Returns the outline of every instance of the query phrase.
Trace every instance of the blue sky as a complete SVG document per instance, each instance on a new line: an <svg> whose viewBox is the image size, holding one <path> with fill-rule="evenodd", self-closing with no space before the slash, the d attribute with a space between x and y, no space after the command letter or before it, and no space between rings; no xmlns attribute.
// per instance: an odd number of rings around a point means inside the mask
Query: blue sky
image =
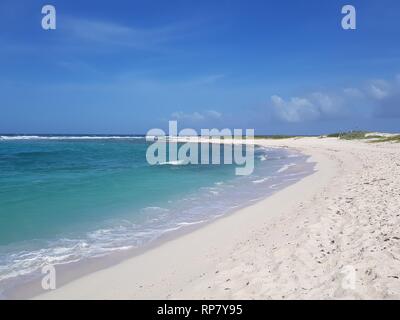
<svg viewBox="0 0 400 320"><path fill-rule="evenodd" d="M179 127L208 128L254 128L258 134L315 134L351 129L400 131L400 2L395 0L331 1L314 0L298 1L281 0L267 1L166 1L162 0L130 1L41 1L1 0L0 8L0 133L144 133L151 128L165 128L168 120L178 120ZM57 11L57 30L44 31L41 27L41 9L44 4L53 4ZM341 7L346 4L353 4L357 11L357 29L344 31L341 27Z"/></svg>

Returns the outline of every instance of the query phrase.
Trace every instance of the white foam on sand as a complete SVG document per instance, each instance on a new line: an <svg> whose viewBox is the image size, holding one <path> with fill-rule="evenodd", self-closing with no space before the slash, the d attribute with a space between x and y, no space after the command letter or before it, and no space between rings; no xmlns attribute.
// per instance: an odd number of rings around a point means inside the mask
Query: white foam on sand
<svg viewBox="0 0 400 320"><path fill-rule="evenodd" d="M252 181L252 183L257 184L265 182L271 179L271 177L268 177L264 178Z"/></svg>
<svg viewBox="0 0 400 320"><path fill-rule="evenodd" d="M281 167L277 172L279 173L283 172L287 170L291 167L297 165L294 163L289 163L291 164L286 164Z"/></svg>

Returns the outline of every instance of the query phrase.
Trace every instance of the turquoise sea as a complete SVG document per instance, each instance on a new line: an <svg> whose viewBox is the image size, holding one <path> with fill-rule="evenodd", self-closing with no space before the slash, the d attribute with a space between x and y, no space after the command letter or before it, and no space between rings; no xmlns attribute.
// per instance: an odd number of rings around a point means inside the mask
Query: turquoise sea
<svg viewBox="0 0 400 320"><path fill-rule="evenodd" d="M4 284L12 279L27 279L37 276L45 264L64 264L107 255L113 252L140 247L155 240L164 234L214 219L267 196L277 190L302 178L313 170L313 165L307 161L307 157L299 153L285 149L255 148L255 170L250 176L235 176L235 165L175 165L167 164L151 166L147 163L145 155L149 143L142 136L9 136L0 136L0 290L6 288Z"/></svg>

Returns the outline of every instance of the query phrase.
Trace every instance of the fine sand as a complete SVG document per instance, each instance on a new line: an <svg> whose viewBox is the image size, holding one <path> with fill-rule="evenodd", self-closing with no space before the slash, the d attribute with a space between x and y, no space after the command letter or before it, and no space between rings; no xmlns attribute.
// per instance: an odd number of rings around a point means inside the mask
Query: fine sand
<svg viewBox="0 0 400 320"><path fill-rule="evenodd" d="M59 288L36 297L40 299L281 299L359 299L400 298L400 143L381 143L375 144L358 141L345 141L334 138L299 138L280 140L258 140L259 144L267 146L282 146L295 148L311 156L311 160L317 163L315 173L259 202L167 242L111 267L86 275Z"/></svg>

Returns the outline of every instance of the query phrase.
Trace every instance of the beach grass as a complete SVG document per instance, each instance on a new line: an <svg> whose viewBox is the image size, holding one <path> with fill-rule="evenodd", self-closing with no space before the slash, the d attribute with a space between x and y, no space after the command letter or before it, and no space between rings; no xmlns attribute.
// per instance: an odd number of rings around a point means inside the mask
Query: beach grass
<svg viewBox="0 0 400 320"><path fill-rule="evenodd" d="M340 139L349 140L354 140L367 139L370 137L366 135L369 133L366 131L351 131L349 132L341 133L339 137Z"/></svg>
<svg viewBox="0 0 400 320"><path fill-rule="evenodd" d="M400 134L391 136L375 134L369 131L355 130L357 131L351 131L331 133L326 135L319 136L320 139L325 137L332 138L336 138L344 140L367 140L371 143L388 142L400 142ZM311 136L289 135L258 135L253 138L256 139L270 139L274 140L287 139L293 138L298 139L306 137L310 137Z"/></svg>
<svg viewBox="0 0 400 320"><path fill-rule="evenodd" d="M340 139L349 140L355 140L368 139L381 138L383 137L378 135L374 135L368 134L371 132L365 131L349 131L347 132L341 132L329 134L328 133L327 137L336 137Z"/></svg>
<svg viewBox="0 0 400 320"><path fill-rule="evenodd" d="M346 132L342 132L332 133L325 136L328 137L332 138L334 137L345 140L371 140L370 143L389 142L400 142L400 135L387 136L375 134L371 134L371 132L365 131L350 131Z"/></svg>
<svg viewBox="0 0 400 320"><path fill-rule="evenodd" d="M389 142L395 142L400 143L400 135L394 135L396 136L386 137L380 137L375 140L369 142L372 143Z"/></svg>

